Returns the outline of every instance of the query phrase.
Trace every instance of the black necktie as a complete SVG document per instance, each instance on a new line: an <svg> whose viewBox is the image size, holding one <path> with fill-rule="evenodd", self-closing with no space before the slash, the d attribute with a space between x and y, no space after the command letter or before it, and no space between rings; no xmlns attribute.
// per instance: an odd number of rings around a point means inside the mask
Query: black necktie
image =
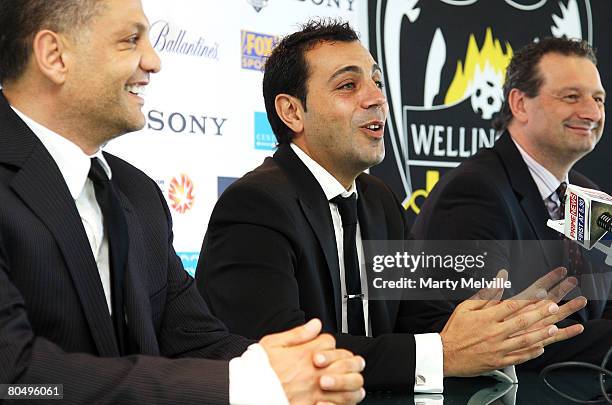
<svg viewBox="0 0 612 405"><path fill-rule="evenodd" d="M344 198L340 196L333 198L331 202L337 204L340 215L342 219L343 233L343 246L344 260L345 280L347 304L347 314L348 332L352 335L365 335L365 328L363 306L362 302L363 296L361 291L360 272L357 251L356 240L357 218L357 199L354 193L348 197Z"/></svg>
<svg viewBox="0 0 612 405"><path fill-rule="evenodd" d="M88 176L93 182L96 199L102 211L104 228L107 235L109 250L109 260L111 280L112 319L119 348L122 355L127 354L128 339L127 334L127 327L125 320L123 286L129 245L127 225L123 210L112 183L109 179L97 158L92 158L90 170Z"/></svg>

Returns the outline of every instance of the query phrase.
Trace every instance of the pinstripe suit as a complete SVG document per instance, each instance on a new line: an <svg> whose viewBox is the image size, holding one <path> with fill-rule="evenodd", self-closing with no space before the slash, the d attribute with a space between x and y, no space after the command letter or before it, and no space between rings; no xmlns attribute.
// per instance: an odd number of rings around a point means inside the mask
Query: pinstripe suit
<svg viewBox="0 0 612 405"><path fill-rule="evenodd" d="M125 283L125 297L128 328L141 355L120 358L98 271L77 209L57 166L43 145L11 109L4 97L0 94L0 383L64 383L64 402L69 403L228 403L228 359L240 355L252 341L228 333L224 325L211 315L173 250L170 214L159 190L154 182L140 171L114 156L105 155L113 171L113 179L124 208L129 230L129 255ZM183 359L169 361L166 357Z"/></svg>

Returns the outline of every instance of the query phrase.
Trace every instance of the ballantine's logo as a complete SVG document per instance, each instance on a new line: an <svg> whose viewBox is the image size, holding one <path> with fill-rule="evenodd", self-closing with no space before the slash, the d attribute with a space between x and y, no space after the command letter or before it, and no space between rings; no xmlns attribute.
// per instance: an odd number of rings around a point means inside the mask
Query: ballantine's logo
<svg viewBox="0 0 612 405"><path fill-rule="evenodd" d="M383 177L406 196L405 203L413 215L417 213L424 200L422 191L430 188L433 184L425 184L431 172L436 171L440 175L483 148L492 146L499 135L491 127L491 120L500 109L503 102L503 85L506 69L515 50L528 43L547 36L578 38L593 42L590 0L446 0L430 1L408 0L368 0L370 24L374 29L370 39L370 48L383 71L389 110L387 125L386 147L392 151L392 161L386 160L380 168L374 167L372 173ZM418 200L415 191L420 192Z"/></svg>
<svg viewBox="0 0 612 405"><path fill-rule="evenodd" d="M207 42L202 36L195 37L191 37L186 30L174 28L168 21L158 20L151 25L149 36L154 49L160 53L166 53L197 57L215 60L219 60L219 44L215 42L211 44Z"/></svg>
<svg viewBox="0 0 612 405"><path fill-rule="evenodd" d="M193 183L187 174L181 174L178 178L174 177L170 182L168 192L168 197L171 208L179 214L183 214L192 209L195 200Z"/></svg>
<svg viewBox="0 0 612 405"><path fill-rule="evenodd" d="M272 50L280 40L279 36L265 34L242 30L241 35L242 63L242 68L252 70L262 71L267 57L271 54Z"/></svg>
<svg viewBox="0 0 612 405"><path fill-rule="evenodd" d="M199 115L185 114L178 112L166 112L155 110L150 110L147 114L147 129L158 131L165 131L169 130L174 133L179 133L199 135L209 135L223 136L223 125L227 122L227 118L222 118L201 114Z"/></svg>

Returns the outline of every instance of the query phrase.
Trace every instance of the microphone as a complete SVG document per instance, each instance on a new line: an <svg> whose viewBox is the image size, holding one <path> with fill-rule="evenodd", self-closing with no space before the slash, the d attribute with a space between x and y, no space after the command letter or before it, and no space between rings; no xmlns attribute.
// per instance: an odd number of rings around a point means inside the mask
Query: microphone
<svg viewBox="0 0 612 405"><path fill-rule="evenodd" d="M606 265L612 265L612 246L606 246L600 241L608 232L612 232L612 197L606 193L601 191L568 184L565 196L564 220L548 220L547 225L583 247L590 250L594 247L606 254Z"/></svg>
<svg viewBox="0 0 612 405"><path fill-rule="evenodd" d="M597 225L608 232L612 232L612 215L608 212L604 212L597 220Z"/></svg>
<svg viewBox="0 0 612 405"><path fill-rule="evenodd" d="M550 219L546 225L552 228L563 234L569 239L590 250L607 232L612 232L612 196L602 191L580 187L575 185L568 184L565 196L565 200L564 219L555 221Z"/></svg>

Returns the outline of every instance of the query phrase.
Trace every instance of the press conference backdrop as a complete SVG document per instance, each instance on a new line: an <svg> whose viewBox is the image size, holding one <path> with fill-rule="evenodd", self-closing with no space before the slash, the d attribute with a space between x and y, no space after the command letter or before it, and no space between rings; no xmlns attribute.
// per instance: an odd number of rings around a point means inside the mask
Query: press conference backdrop
<svg viewBox="0 0 612 405"><path fill-rule="evenodd" d="M274 151L275 139L266 117L261 88L261 68L266 56L282 36L293 31L310 17L339 17L351 23L383 68L390 108L386 137L387 157L371 172L389 183L405 204L410 215L415 215L427 194L442 174L482 147L490 146L496 137L490 129L490 119L501 106L503 75L513 51L529 41L550 35L586 38L599 48L600 65L605 87L612 73L609 23L612 19L612 3L608 0L238 0L142 0L151 24L150 38L162 61L162 72L152 76L143 111L147 119L144 129L111 142L106 149L139 167L156 180L168 201L174 222L175 247L189 273L193 274L210 214L219 194L233 181L258 165ZM612 191L611 180L599 166L610 151L610 141L604 138L595 153L582 164L584 172L599 182L607 191Z"/></svg>

